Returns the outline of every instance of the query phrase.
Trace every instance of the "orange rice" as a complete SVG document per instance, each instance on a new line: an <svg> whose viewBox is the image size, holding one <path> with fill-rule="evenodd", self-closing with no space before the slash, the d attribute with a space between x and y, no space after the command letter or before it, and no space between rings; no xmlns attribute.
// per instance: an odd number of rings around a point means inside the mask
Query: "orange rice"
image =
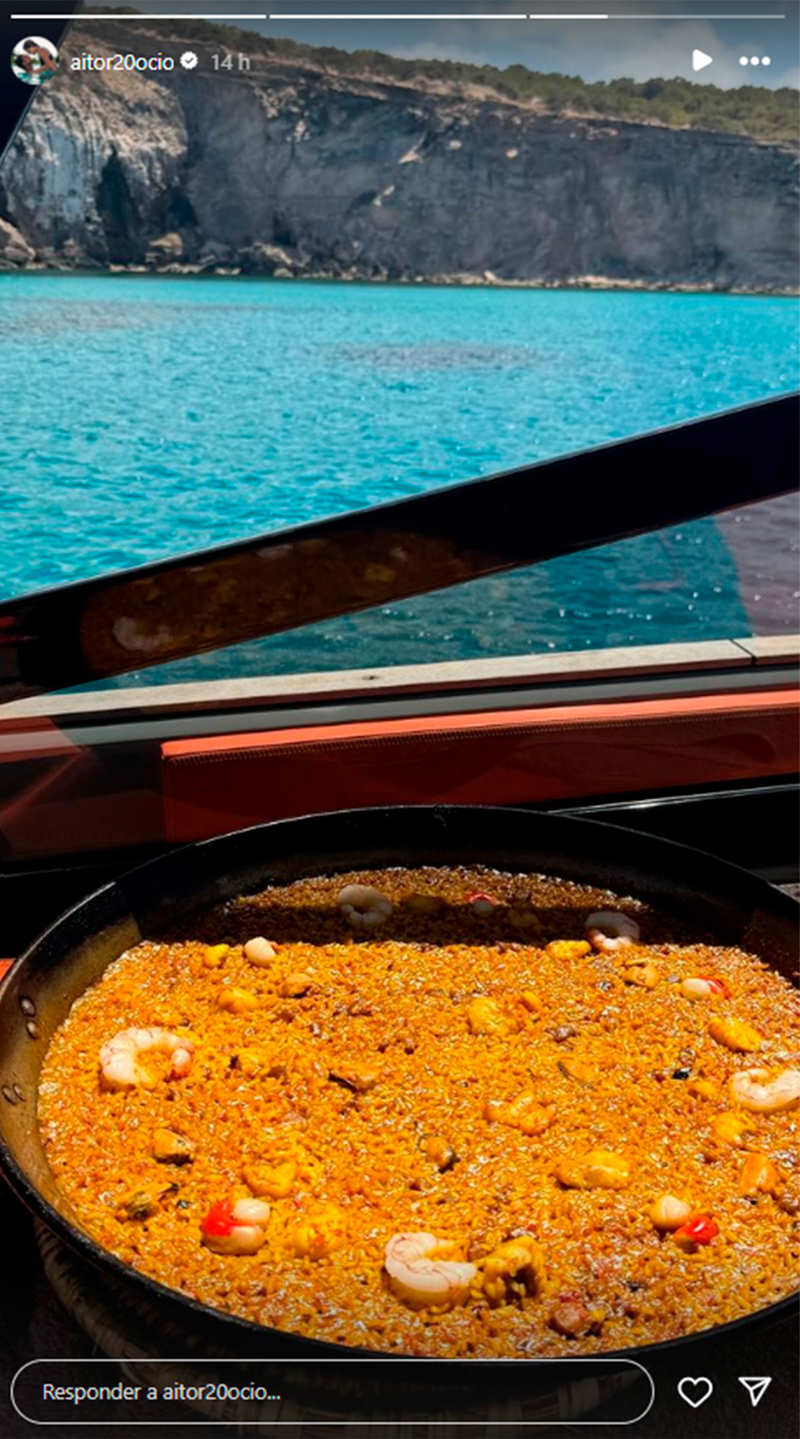
<svg viewBox="0 0 800 1439"><path fill-rule="evenodd" d="M736 1070L800 1068L800 1009L791 986L758 957L696 936L637 901L557 879L480 870L429 868L313 878L230 902L193 921L190 934L140 944L117 959L76 1003L50 1044L40 1085L39 1120L46 1152L71 1215L90 1236L129 1265L201 1302L259 1323L337 1343L417 1355L490 1357L595 1353L672 1338L743 1316L792 1292L800 1269L800 1107L762 1114L736 1109L727 1084ZM450 1308L412 1308L390 1288L383 1266L386 1243L399 1231L433 1233L450 1259L472 1261L476 1274L468 1294ZM189 1074L170 1080L167 1057L148 1058L150 1086L109 1093L100 1080L99 1051L119 1030L156 1025L193 1039ZM263 1245L250 1255L219 1255L202 1242L202 1219L217 1201L250 1195L264 1164L273 1177ZM584 921L594 910L621 909L639 921L641 940L614 954L586 950ZM351 929L336 902L343 884L372 884L395 903L391 917L377 930ZM653 1223L651 1207L666 1192L712 1220L717 1232L708 1243L685 1243ZM536 1274L501 1276L500 1289L485 1285L487 1259L514 1235L533 1243ZM586 1151L609 1150L619 1163L620 1187L597 1187L586 1180ZM731 1049L714 1020L734 1021L757 1031L758 1051ZM254 967L241 946L257 934L270 939L278 952L269 968ZM179 1135L188 1163L154 1158L154 1130ZM693 1002L679 988L688 976L715 976L726 990ZM770 1186L747 1190L756 1154L769 1163ZM256 1004L238 1014L225 1007L232 990L244 990ZM488 916L475 913L467 896L485 891L497 902ZM419 895L441 901L435 913L419 907Z"/></svg>

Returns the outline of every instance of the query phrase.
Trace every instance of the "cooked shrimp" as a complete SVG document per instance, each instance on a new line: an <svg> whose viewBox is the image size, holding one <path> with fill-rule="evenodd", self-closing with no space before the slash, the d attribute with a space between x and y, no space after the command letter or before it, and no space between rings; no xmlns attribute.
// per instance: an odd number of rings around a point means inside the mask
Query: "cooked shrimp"
<svg viewBox="0 0 800 1439"><path fill-rule="evenodd" d="M255 1253L265 1241L265 1226L270 1214L270 1206L260 1198L241 1198L234 1201L227 1199L214 1204L203 1219L201 1227L203 1243L217 1253L238 1255Z"/></svg>
<svg viewBox="0 0 800 1439"><path fill-rule="evenodd" d="M800 1069L785 1069L771 1079L769 1070L758 1068L738 1072L731 1077L729 1085L732 1100L748 1110L767 1113L791 1109L800 1104Z"/></svg>
<svg viewBox="0 0 800 1439"><path fill-rule="evenodd" d="M590 914L585 921L585 928L588 939L594 948L603 952L613 953L626 946L638 941L640 934L639 925L629 916L621 912L613 911L598 911Z"/></svg>
<svg viewBox="0 0 800 1439"><path fill-rule="evenodd" d="M141 1056L152 1051L171 1055L170 1079L184 1077L190 1068L194 1049L193 1041L164 1028L152 1027L143 1029L131 1028L120 1032L101 1047L100 1054L101 1079L108 1088L116 1090L139 1087L152 1088L156 1082L141 1062Z"/></svg>
<svg viewBox="0 0 800 1439"><path fill-rule="evenodd" d="M374 928L386 921L393 909L392 902L371 886L352 884L344 887L339 893L337 903L351 925L356 928Z"/></svg>
<svg viewBox="0 0 800 1439"><path fill-rule="evenodd" d="M435 1236L426 1232L396 1234L386 1244L384 1265L391 1289L401 1300L412 1308L451 1307L464 1301L477 1272L476 1266L470 1263L443 1259L435 1257L442 1246Z"/></svg>

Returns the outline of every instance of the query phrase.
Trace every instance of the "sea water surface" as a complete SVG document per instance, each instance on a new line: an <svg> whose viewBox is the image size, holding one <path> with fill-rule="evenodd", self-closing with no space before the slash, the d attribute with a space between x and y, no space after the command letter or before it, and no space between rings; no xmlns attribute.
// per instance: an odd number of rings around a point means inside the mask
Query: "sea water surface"
<svg viewBox="0 0 800 1439"><path fill-rule="evenodd" d="M0 276L0 466L0 598L422 491L673 423L791 389L798 375L798 309L793 300L726 296L361 285L221 278L9 274ZM797 539L790 502L780 501L605 547L519 572L143 673L142 681L386 664L774 632L796 627Z"/></svg>

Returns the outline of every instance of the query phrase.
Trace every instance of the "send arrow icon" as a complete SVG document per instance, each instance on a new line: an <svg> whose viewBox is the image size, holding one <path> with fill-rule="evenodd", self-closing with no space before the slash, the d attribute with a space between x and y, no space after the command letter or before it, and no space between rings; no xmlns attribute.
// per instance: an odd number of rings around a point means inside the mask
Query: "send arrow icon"
<svg viewBox="0 0 800 1439"><path fill-rule="evenodd" d="M703 69L713 63L713 57L699 49L695 48L692 52L692 67L695 72Z"/></svg>
<svg viewBox="0 0 800 1439"><path fill-rule="evenodd" d="M749 1394L752 1407L756 1408L772 1381L770 1376L751 1377L738 1376L739 1381L745 1388Z"/></svg>

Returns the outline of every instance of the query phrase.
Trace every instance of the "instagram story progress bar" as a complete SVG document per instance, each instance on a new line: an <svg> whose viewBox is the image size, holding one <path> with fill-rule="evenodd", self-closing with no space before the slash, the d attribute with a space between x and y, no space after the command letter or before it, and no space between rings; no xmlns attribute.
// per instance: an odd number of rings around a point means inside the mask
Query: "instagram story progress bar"
<svg viewBox="0 0 800 1439"><path fill-rule="evenodd" d="M195 20L218 21L249 20L267 20L271 17L265 12L226 12L222 13L200 12L157 12L144 11L132 14L113 13L115 14L91 13L81 14L75 17L93 23L97 21L131 22L141 22L147 20ZM12 13L10 19L19 21L68 19L63 12L56 13L36 12L30 11L23 13Z"/></svg>
<svg viewBox="0 0 800 1439"><path fill-rule="evenodd" d="M89 13L80 17L93 24L98 21L137 22L156 20L257 21L485 21L573 21L577 22L652 21L760 21L785 19L785 13L713 11L687 11L624 13L591 11L477 12L440 11L434 12L360 11L336 12L332 11L226 12L172 11L168 12L147 10L136 13ZM64 12L27 11L11 13L13 21L56 20L65 19Z"/></svg>

